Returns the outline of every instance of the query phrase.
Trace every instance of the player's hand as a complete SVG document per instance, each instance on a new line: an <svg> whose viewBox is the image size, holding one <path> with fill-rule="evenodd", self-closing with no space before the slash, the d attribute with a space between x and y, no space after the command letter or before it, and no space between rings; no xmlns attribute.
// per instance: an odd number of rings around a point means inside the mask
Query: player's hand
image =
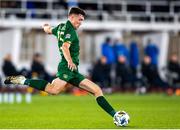
<svg viewBox="0 0 180 130"><path fill-rule="evenodd" d="M76 65L71 61L69 61L68 64L68 68L72 71L77 69Z"/></svg>
<svg viewBox="0 0 180 130"><path fill-rule="evenodd" d="M42 27L46 33L51 34L52 33L51 30L51 26L49 24L45 23L46 24L42 25Z"/></svg>

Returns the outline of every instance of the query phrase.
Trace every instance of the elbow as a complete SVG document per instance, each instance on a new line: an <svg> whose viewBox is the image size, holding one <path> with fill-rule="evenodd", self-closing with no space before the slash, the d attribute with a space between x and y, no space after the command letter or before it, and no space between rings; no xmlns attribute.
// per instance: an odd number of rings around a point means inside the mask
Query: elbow
<svg viewBox="0 0 180 130"><path fill-rule="evenodd" d="M63 51L67 48L63 45L61 47L62 52Z"/></svg>
<svg viewBox="0 0 180 130"><path fill-rule="evenodd" d="M63 44L61 48L62 50L66 50L69 49L67 45L65 44Z"/></svg>

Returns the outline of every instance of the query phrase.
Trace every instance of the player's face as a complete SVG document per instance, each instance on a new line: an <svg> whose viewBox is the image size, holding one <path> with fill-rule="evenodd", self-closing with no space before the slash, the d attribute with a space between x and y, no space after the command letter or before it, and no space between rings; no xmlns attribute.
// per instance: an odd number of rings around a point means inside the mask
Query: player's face
<svg viewBox="0 0 180 130"><path fill-rule="evenodd" d="M78 29L84 20L84 16L80 14L78 15L74 15L74 23L73 24L76 29Z"/></svg>

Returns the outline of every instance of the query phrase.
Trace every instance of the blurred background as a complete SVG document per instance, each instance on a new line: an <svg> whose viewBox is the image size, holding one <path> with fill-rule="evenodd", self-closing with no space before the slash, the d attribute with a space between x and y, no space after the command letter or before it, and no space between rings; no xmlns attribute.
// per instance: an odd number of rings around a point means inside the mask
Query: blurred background
<svg viewBox="0 0 180 130"><path fill-rule="evenodd" d="M86 11L87 14L86 19L78 31L80 39L80 62L79 71L93 81L100 85L105 93L124 92L126 91L141 94L152 92L162 92L171 95L173 94L180 95L180 36L180 0L0 0L0 68L1 85L0 89L1 93L18 91L25 92L28 90L13 90L11 86L5 87L2 81L6 76L22 74L29 78L40 78L51 81L55 76L60 58L58 50L57 41L54 36L45 34L41 28L44 23L48 23L53 26L66 21L69 7L78 6ZM83 91L70 89L70 92L77 94L84 94ZM28 92L35 92L31 88Z"/></svg>

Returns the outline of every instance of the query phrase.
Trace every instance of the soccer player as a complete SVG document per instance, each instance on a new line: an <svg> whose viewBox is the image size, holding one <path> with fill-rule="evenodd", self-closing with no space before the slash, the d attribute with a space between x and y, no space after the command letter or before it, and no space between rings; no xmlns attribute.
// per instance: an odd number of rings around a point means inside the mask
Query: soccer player
<svg viewBox="0 0 180 130"><path fill-rule="evenodd" d="M52 34L56 36L57 37L59 50L61 57L61 61L59 62L57 76L51 83L41 79L28 79L23 76L13 76L7 77L5 81L3 82L6 84L15 84L26 85L30 86L39 90L45 91L50 94L54 94L56 95L60 93L63 89L70 85L73 85L81 88L93 94L96 98L96 100L100 107L106 111L110 116L114 117L118 114L117 113L104 97L102 91L99 86L91 81L80 74L78 70L79 60L79 40L78 35L76 31L80 26L84 20L85 16L85 12L81 9L77 7L72 7L69 11L68 15L68 19L65 23L61 23L57 26L53 28L48 24L44 24L43 27L44 31L48 34Z"/></svg>

